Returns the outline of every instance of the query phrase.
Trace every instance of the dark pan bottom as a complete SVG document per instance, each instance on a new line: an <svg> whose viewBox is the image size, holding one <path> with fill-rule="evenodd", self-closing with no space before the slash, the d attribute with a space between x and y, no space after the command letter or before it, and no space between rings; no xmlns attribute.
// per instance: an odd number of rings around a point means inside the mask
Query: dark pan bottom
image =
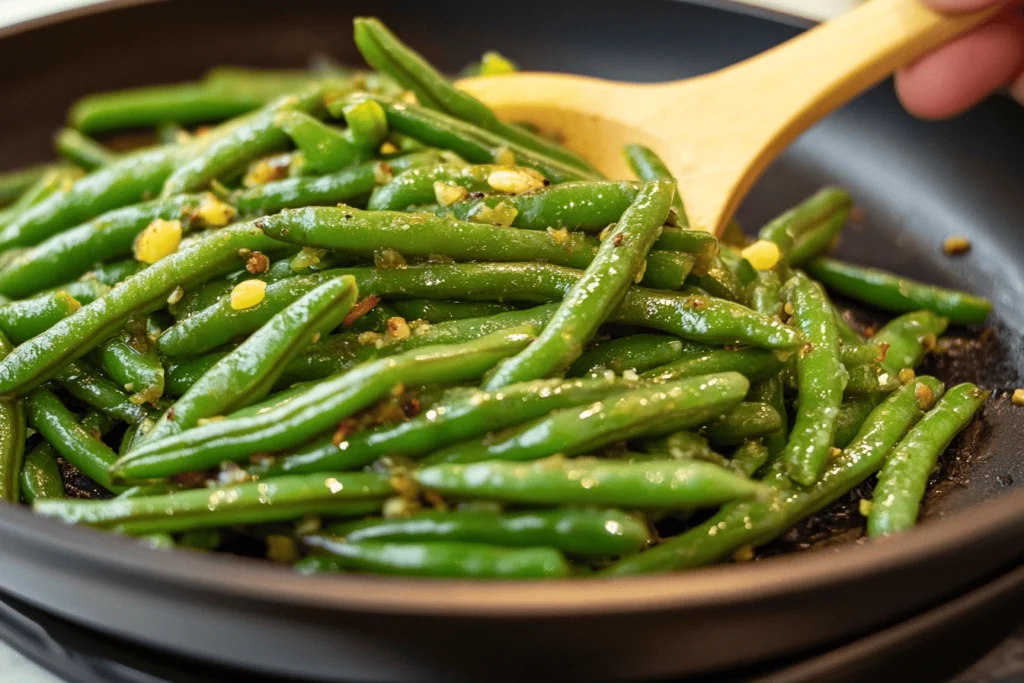
<svg viewBox="0 0 1024 683"><path fill-rule="evenodd" d="M692 683L859 683L863 681L913 681L917 683L945 683L978 662L969 674L954 682L1015 683L1024 679L1024 656L1012 659L986 657L995 645L1024 643L1024 632L1018 628L1024 623L1024 567L1020 567L980 585L941 606L869 636L807 658L686 680ZM25 656L70 683L218 683L241 675L250 683L299 683L299 679L274 677L233 670L144 648L93 632L5 596L0 596L0 638Z"/></svg>

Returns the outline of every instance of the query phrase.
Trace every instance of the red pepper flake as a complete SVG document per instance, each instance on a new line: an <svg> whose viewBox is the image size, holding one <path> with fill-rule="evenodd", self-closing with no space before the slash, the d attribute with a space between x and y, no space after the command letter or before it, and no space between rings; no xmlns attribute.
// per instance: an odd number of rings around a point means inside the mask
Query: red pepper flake
<svg viewBox="0 0 1024 683"><path fill-rule="evenodd" d="M613 245L616 247L620 247L625 239L625 235L621 233L614 236Z"/></svg>
<svg viewBox="0 0 1024 683"><path fill-rule="evenodd" d="M879 363L884 362L887 358L890 348L890 343L884 342L879 345L879 355L876 360Z"/></svg>
<svg viewBox="0 0 1024 683"><path fill-rule="evenodd" d="M402 404L402 410L407 418L412 418L418 415L422 409L422 405L420 401L413 397L411 397Z"/></svg>
<svg viewBox="0 0 1024 683"><path fill-rule="evenodd" d="M168 421L173 421L175 418L175 412L173 406L168 409L166 414L167 416Z"/></svg>
<svg viewBox="0 0 1024 683"><path fill-rule="evenodd" d="M705 310L709 304L708 299L704 296L694 295L687 298L686 302L686 306L695 310Z"/></svg>
<svg viewBox="0 0 1024 683"><path fill-rule="evenodd" d="M332 442L335 446L339 446L343 442L353 433L357 430L357 425L355 421L351 419L346 419L339 424L332 438Z"/></svg>
<svg viewBox="0 0 1024 683"><path fill-rule="evenodd" d="M380 297L375 295L370 295L359 301L354 305L352 309L346 317L343 324L347 326L353 324L354 322L368 313L381 301Z"/></svg>

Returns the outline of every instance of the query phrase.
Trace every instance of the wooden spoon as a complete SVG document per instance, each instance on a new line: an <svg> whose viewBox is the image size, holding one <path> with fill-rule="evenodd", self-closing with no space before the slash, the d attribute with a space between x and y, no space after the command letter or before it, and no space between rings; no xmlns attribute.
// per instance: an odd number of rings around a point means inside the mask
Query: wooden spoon
<svg viewBox="0 0 1024 683"><path fill-rule="evenodd" d="M636 142L653 148L677 177L691 225L720 234L746 193L768 164L792 141L815 122L907 64L992 16L998 9L946 17L924 8L918 0L868 0L865 4L754 58L706 76L660 84L632 84L564 74L524 73L460 80L457 85L485 102L507 120L528 120L562 135L566 144L611 178L629 177L621 147Z"/></svg>

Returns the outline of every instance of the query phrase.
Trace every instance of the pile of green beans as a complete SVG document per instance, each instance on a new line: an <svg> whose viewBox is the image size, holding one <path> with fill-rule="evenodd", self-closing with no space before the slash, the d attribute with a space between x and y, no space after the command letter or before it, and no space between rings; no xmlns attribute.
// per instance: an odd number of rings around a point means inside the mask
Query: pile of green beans
<svg viewBox="0 0 1024 683"><path fill-rule="evenodd" d="M304 573L361 572L439 577L531 579L673 571L718 562L772 540L877 474L866 530L871 537L900 533L915 525L929 476L952 441L980 412L990 393L970 383L952 387L915 372L950 326L983 324L992 307L983 299L829 258L853 205L848 192L828 187L766 224L749 252L737 227L726 244L688 225L682 189L653 149L631 144L623 152L636 180L608 180L580 156L522 125L504 122L373 19L355 19L355 42L374 72L214 69L197 82L91 95L76 103L53 144L61 162L0 175L0 495L0 500L31 505L38 514L136 537L151 547L216 550L240 534L255 553ZM850 328L829 292L899 314L872 334ZM114 153L99 136L139 127L154 132L154 146ZM65 486L67 473L93 487Z"/></svg>

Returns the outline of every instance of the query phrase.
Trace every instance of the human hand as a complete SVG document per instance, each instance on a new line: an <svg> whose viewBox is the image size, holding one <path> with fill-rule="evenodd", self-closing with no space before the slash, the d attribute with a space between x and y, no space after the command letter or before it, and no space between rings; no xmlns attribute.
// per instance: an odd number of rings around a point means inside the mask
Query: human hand
<svg viewBox="0 0 1024 683"><path fill-rule="evenodd" d="M968 109L999 88L1009 85L1013 98L1024 105L1024 19L1021 0L921 0L936 11L955 13L972 11L999 4L1006 4L1006 11L985 25L928 55L896 75L897 92L902 103L912 114L927 119L940 119L958 114Z"/></svg>

